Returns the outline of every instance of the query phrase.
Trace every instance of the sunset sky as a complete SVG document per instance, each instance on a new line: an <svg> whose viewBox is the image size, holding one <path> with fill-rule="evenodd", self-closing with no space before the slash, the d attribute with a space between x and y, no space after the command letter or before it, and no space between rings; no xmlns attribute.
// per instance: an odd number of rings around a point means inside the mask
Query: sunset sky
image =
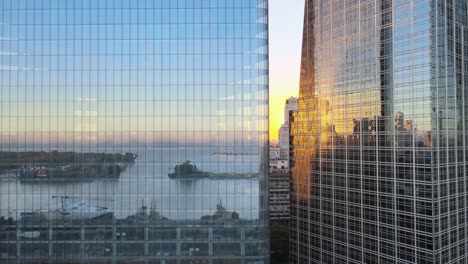
<svg viewBox="0 0 468 264"><path fill-rule="evenodd" d="M56 130L79 131L98 131L97 124L104 130L125 129L113 126L127 120L116 117L119 122L115 124L103 113L109 113L109 105L97 103L109 100L116 103L110 105L119 109L126 107L123 111L137 111L142 116L151 115L149 103L131 107L127 104L120 106L118 102L124 98L134 102L153 98L156 103L177 97L180 89L176 85L169 89L161 89L167 85L179 83L177 77L187 75L187 80L197 81L192 76L202 76L201 72L174 66L179 64L184 65L201 65L202 59L201 55L187 55L183 61L170 60L173 69L166 70L169 56L161 57L147 47L156 47L160 40L184 31L176 27L165 27L157 31L152 23L140 24L135 20L130 21L128 15L114 17L128 24L125 31L118 35L106 34L110 41L98 38L98 27L83 27L82 23L76 19L76 24L66 25L66 17L57 12L47 16L50 21L62 24L61 30L51 30L45 24L41 30L26 30L28 27L9 24L26 19L27 12L18 12L2 16L0 22L3 26L1 35L2 41L0 52L3 60L0 64L3 84L13 85L11 89L2 88L0 96L12 100L12 104L3 104L10 114L20 125L11 125L10 132L31 130L33 122L26 118L38 113L49 118L56 109L67 109L60 112L63 116L43 121L41 129L54 130L46 125L50 122L57 125ZM291 96L298 96L301 44L304 0L271 0L269 7L269 35L270 113L270 139L276 141L278 129L283 122L283 112L285 100ZM187 85L194 88L186 93L180 93L198 101L215 96L225 98L242 98L242 90L222 88L219 93L213 93L182 81L179 85ZM122 83L122 87L113 87L113 96L109 97L105 89L75 89L71 92L63 93L58 87L78 85L87 85L91 86ZM210 43L201 41L195 42L191 37L191 31L187 31L187 42L178 41L188 47L187 52L201 54L202 50L210 47ZM171 105L175 109L171 113L202 115L203 108L184 103L183 107L178 105ZM53 39L66 32L68 41L46 41L39 46L30 40L27 45L19 45L21 38L33 39L38 38ZM224 119L202 127L214 126L218 129L235 130L229 126L251 125L250 123L239 124ZM234 116L234 109L242 110L232 102L215 106L222 107L228 112L218 112L217 116ZM239 82L232 73L212 75L226 83ZM85 120L77 127L61 121L67 116L74 116L76 121ZM119 75L109 71L106 77L97 75L98 70L107 70L106 65L112 65ZM26 104L28 96L45 100L49 98L46 104ZM28 93L28 85L32 86L37 82L44 82L44 88L36 89L34 93ZM165 120L140 121L135 118L131 120L140 124L163 124ZM76 37L88 36L90 40L80 44L72 45ZM141 127L125 122L138 131L157 129L150 126ZM167 40L162 42L162 52L169 55L170 46ZM231 58L238 69L243 67L241 57ZM78 74L79 78L62 78L65 68L69 74ZM234 48L234 43L219 43L220 47ZM74 54L66 60L58 60L65 54ZM130 91L122 88L128 85L136 87ZM146 35L141 32L155 32L160 35ZM88 17L91 24L99 22L94 18ZM206 80L211 76L206 70L203 74ZM15 110L25 115L17 119ZM36 32L45 32L43 36L36 36ZM63 100L75 103L66 106ZM11 122L5 116L2 122ZM10 70L22 75L9 74ZM220 58L220 65L227 63ZM119 56L107 56L110 54L122 54ZM205 62L217 61L205 58ZM163 78L147 78L154 75ZM133 42L128 41L129 37L135 38ZM266 98L266 92L259 97ZM146 90L146 86L156 87ZM157 115L165 115L160 110ZM99 123L99 118L107 120ZM189 123L188 131L193 130ZM66 26L74 29L67 31ZM161 125L164 129L171 126ZM264 45L260 41L255 45ZM162 106L167 110L172 107ZM176 129L187 129L180 126ZM27 54L35 54L34 58ZM203 28L197 28L199 33Z"/></svg>
<svg viewBox="0 0 468 264"><path fill-rule="evenodd" d="M278 129L283 122L283 111L285 100L291 96L298 96L301 46L304 2L303 0L272 0L270 3L269 25L270 35L269 43L270 47L270 139L273 141L277 140L277 136Z"/></svg>

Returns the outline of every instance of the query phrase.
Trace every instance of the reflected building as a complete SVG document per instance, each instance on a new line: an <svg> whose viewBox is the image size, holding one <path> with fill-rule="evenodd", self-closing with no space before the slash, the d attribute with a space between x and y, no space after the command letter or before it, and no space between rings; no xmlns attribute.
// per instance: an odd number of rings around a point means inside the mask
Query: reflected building
<svg viewBox="0 0 468 264"><path fill-rule="evenodd" d="M269 263L268 156L268 6L267 0L221 1L186 0L138 1L123 0L75 1L42 0L38 1L2 1L0 21L0 263L196 263L200 264L231 263L255 264Z"/></svg>
<svg viewBox="0 0 468 264"><path fill-rule="evenodd" d="M468 91L466 82L467 70L467 1L320 1L306 0L303 37L300 88L298 110L293 115L291 138L293 142L291 171L292 175L290 214L290 263L464 263L468 261L467 220L467 142L468 108L466 103Z"/></svg>

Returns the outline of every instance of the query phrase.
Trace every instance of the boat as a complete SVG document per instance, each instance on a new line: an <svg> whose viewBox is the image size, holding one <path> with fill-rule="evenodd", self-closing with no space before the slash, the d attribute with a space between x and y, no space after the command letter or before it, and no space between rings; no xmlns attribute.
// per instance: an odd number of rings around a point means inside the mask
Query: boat
<svg viewBox="0 0 468 264"><path fill-rule="evenodd" d="M41 210L41 215L47 220L81 220L92 219L111 213L107 207L91 206L86 202L78 200L68 203L64 202L70 197L68 196L52 196L52 198L57 199L61 199L61 203L60 207L55 208L46 210Z"/></svg>
<svg viewBox="0 0 468 264"><path fill-rule="evenodd" d="M63 209L61 208L43 211L41 212L47 220L60 220L64 219L73 220L79 220L92 219L108 213L108 207L100 207L92 206L85 202L77 202L75 203L67 204Z"/></svg>
<svg viewBox="0 0 468 264"><path fill-rule="evenodd" d="M204 172L200 170L193 164L191 164L189 160L188 160L183 163L175 166L174 171L174 172L168 174L169 178L180 179L194 179L207 178L211 177L209 172Z"/></svg>

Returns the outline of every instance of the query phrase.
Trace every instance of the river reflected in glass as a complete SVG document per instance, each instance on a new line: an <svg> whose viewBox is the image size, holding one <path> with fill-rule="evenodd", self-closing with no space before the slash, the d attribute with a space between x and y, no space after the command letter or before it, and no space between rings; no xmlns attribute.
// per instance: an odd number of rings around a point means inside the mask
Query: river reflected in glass
<svg viewBox="0 0 468 264"><path fill-rule="evenodd" d="M173 160L191 160L200 170L215 173L232 171L237 164L242 167L242 159L246 157L252 159L257 157L249 155L233 155L233 153L211 154L196 157L185 154L186 150L166 151L148 149L139 153L134 165L129 166L118 178L106 179L86 179L79 181L33 180L3 179L0 183L0 200L1 216L19 218L21 212L52 210L61 206L61 201L53 196L68 196L66 204L82 202L97 207L104 207L113 212L116 218L123 218L136 213L137 209L143 205L149 206L154 201L161 215L170 219L198 219L204 215L211 215L216 209L216 204L221 201L230 211L236 211L241 218L250 219L258 218L259 199L258 194L259 187L258 178L254 177L238 179L231 178L227 179L205 178L199 179L170 179L168 175L177 163L161 162L162 156L167 153L172 153ZM243 171L252 173L254 168L243 167Z"/></svg>

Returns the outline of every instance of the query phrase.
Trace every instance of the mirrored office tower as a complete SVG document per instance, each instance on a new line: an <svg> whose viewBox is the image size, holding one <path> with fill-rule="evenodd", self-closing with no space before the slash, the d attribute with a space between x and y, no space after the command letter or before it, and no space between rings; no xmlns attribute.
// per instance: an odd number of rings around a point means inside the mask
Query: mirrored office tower
<svg viewBox="0 0 468 264"><path fill-rule="evenodd" d="M299 110L295 117L293 128L294 149L293 153L291 222L291 263L468 263L467 229L468 97L468 60L467 1L412 0L400 1L378 0L345 1L339 0L307 0L305 7Z"/></svg>
<svg viewBox="0 0 468 264"><path fill-rule="evenodd" d="M145 1L123 0L30 0L26 1L4 0L0 2L0 263L195 263L199 264L232 263L251 264L268 263L268 244L267 153L268 66L267 0L173 0Z"/></svg>

